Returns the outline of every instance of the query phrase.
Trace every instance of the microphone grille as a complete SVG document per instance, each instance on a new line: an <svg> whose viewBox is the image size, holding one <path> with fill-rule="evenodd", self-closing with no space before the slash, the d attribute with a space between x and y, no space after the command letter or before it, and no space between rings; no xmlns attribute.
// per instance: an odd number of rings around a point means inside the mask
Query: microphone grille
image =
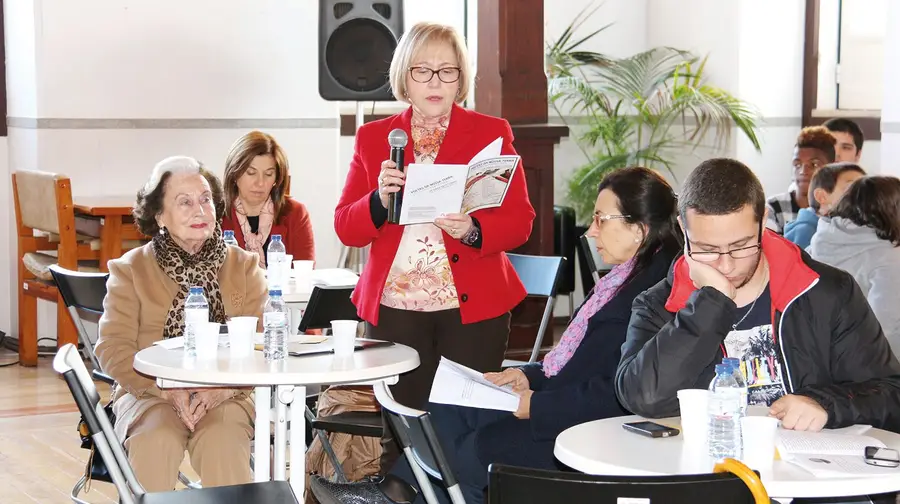
<svg viewBox="0 0 900 504"><path fill-rule="evenodd" d="M398 128L391 131L388 136L388 141L390 146L394 148L404 148L407 144L408 140L408 136L404 130Z"/></svg>

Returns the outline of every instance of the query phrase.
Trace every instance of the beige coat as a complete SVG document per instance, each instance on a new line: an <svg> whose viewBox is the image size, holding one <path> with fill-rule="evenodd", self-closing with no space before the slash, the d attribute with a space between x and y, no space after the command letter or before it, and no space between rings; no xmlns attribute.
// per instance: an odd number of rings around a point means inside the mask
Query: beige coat
<svg viewBox="0 0 900 504"><path fill-rule="evenodd" d="M99 337L95 350L102 369L119 384L113 396L114 401L113 410L116 416L116 433L123 442L130 427L149 407L164 401L154 379L137 373L133 368L134 358L137 352L150 346L161 338L168 312L179 288L158 265L149 244L130 251L120 258L109 262L110 276L107 283L108 291L104 301L104 312L99 323ZM264 271L258 267L258 257L237 247L229 246L224 263L219 273L219 284L227 317L261 316L267 295ZM249 397L241 401L253 418L253 405Z"/></svg>

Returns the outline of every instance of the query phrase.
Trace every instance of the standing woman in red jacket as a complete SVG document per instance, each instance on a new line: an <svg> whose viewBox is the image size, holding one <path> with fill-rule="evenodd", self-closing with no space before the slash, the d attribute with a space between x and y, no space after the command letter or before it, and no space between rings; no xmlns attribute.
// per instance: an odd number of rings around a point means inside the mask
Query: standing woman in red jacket
<svg viewBox="0 0 900 504"><path fill-rule="evenodd" d="M471 215L451 214L427 224L403 226L387 223L388 197L404 183L404 174L390 161L389 132L397 127L405 131L409 137L404 158L408 163L465 164L486 145L502 136L502 154L515 154L511 129L506 121L459 107L470 91L470 65L464 41L451 26L419 22L403 35L391 61L390 80L395 98L411 105L404 113L363 125L357 133L354 153L347 179L335 212L335 230L344 245L356 247L371 245L369 258L352 297L361 318L367 322L367 337L394 341L417 349L421 363L417 369L402 376L391 392L399 403L421 409L426 405L436 367L442 356L483 372L500 369L509 336L510 312L527 294L504 252L523 245L530 235L535 214L528 197L523 169L520 163L501 207L475 211ZM397 448L386 441L384 463L389 461Z"/></svg>
<svg viewBox="0 0 900 504"><path fill-rule="evenodd" d="M266 266L266 251L272 235L281 235L287 254L292 255L294 260L314 260L314 237L309 213L303 204L287 196L289 171L287 159L281 147L271 135L258 131L252 131L239 138L232 146L227 157L224 180L225 200L225 213L222 223L222 230L233 230L240 248L259 254L261 268Z"/></svg>

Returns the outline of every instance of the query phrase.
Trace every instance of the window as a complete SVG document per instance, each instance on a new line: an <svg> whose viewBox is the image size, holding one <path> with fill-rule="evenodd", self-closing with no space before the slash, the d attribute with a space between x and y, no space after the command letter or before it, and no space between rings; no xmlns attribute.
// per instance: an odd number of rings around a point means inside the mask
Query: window
<svg viewBox="0 0 900 504"><path fill-rule="evenodd" d="M887 14L888 0L806 0L805 39L803 79L803 125L819 124L832 117L848 117L859 123L868 139L880 139L880 111L883 99L884 73L884 43L887 27Z"/></svg>

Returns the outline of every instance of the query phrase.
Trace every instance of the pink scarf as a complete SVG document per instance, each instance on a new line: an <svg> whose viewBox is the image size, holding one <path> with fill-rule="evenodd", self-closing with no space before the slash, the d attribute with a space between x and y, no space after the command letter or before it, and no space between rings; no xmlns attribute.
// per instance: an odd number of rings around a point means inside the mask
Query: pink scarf
<svg viewBox="0 0 900 504"><path fill-rule="evenodd" d="M542 367L546 377L553 377L564 367L574 354L585 336L590 318L594 315L613 298L634 267L634 257L625 263L616 266L599 281L588 298L583 304L574 318L565 330L558 345L551 350L545 357L542 363Z"/></svg>
<svg viewBox="0 0 900 504"><path fill-rule="evenodd" d="M257 233L252 233L250 225L240 197L236 197L234 203L235 212L242 231L245 246L245 250L257 253L259 258L259 265L264 269L266 268L265 255L263 247L267 240L274 222L274 204L270 197L266 202L260 212Z"/></svg>

